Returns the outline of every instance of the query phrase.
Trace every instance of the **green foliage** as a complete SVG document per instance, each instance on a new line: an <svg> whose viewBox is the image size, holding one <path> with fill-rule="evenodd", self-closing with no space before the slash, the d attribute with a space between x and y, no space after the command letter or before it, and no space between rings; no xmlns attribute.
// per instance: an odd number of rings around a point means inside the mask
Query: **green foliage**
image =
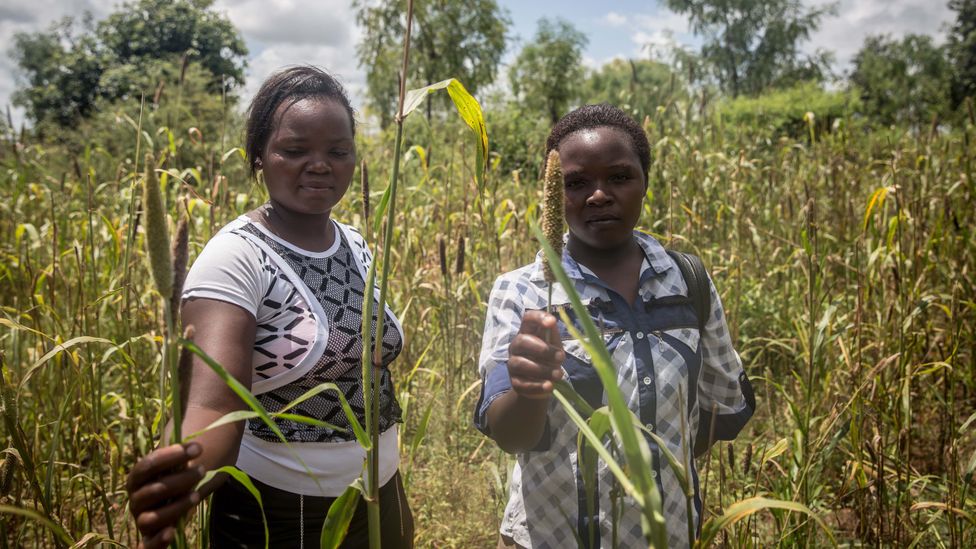
<svg viewBox="0 0 976 549"><path fill-rule="evenodd" d="M111 52L113 65L140 65L150 60L183 57L200 65L212 75L211 91L219 92L244 84L244 60L248 51L233 25L221 13L211 10L214 0L139 0L126 3L98 25L97 36L102 46Z"/></svg>
<svg viewBox="0 0 976 549"><path fill-rule="evenodd" d="M686 98L686 93L682 79L666 64L650 60L614 59L589 74L585 81L581 95L583 103L610 103L620 108L638 120L642 120L644 116L654 112L660 106L665 106L674 100Z"/></svg>
<svg viewBox="0 0 976 549"><path fill-rule="evenodd" d="M539 19L537 31L532 42L524 46L509 70L509 80L514 95L528 110L545 113L553 125L566 113L571 102L578 96L583 78L582 51L588 41L586 36L564 19Z"/></svg>
<svg viewBox="0 0 976 549"><path fill-rule="evenodd" d="M753 128L765 130L800 138L806 135L809 122L807 113L813 113L815 125L823 130L829 130L835 120L857 113L861 104L856 92L826 91L814 83L808 82L785 89L770 92L758 97L742 97L724 100L718 105L717 110L724 124L733 129Z"/></svg>
<svg viewBox="0 0 976 549"><path fill-rule="evenodd" d="M39 123L52 123L61 127L68 127L80 117L88 116L92 112L98 93L98 84L104 69L99 59L99 45L88 23L85 34L76 38L74 34L74 22L70 19L64 19L50 27L48 31L31 34L19 33L14 37L13 57L26 77L27 84L25 88L19 89L12 95L14 104L25 107L28 118Z"/></svg>
<svg viewBox="0 0 976 549"><path fill-rule="evenodd" d="M976 101L976 0L950 0L948 5L950 9L957 12L956 20L950 30L948 42L948 53L954 70L953 79L953 102L955 107L959 107L967 96Z"/></svg>
<svg viewBox="0 0 976 549"><path fill-rule="evenodd" d="M666 6L678 13L687 14L690 18L693 31L704 38L700 56L713 72L723 91L732 96L760 94L772 87L782 87L806 80L822 80L827 71L830 55L822 51L809 56L802 55L799 47L818 27L822 18L835 12L835 3L809 8L800 0L666 0Z"/></svg>
<svg viewBox="0 0 976 549"><path fill-rule="evenodd" d="M535 189L535 181L542 179L541 167L545 152L545 141L551 127L548 117L541 112L528 111L517 101L504 101L496 99L486 111L486 120L492 136L491 153L498 162L498 171L506 176L514 171L519 171L523 180Z"/></svg>
<svg viewBox="0 0 976 549"><path fill-rule="evenodd" d="M869 36L853 60L854 68L850 76L850 83L860 91L865 113L874 121L884 124L907 123L917 127L928 123L933 115L944 117L950 113L950 91L951 69L943 48L935 45L930 36L909 34L898 40L885 36Z"/></svg>
<svg viewBox="0 0 976 549"><path fill-rule="evenodd" d="M29 118L40 126L51 125L53 130L69 127L94 113L98 101L112 101L154 94L157 84L146 76L158 71L159 64L176 63L181 67L179 80L191 61L203 67L208 75L206 89L208 93L219 95L243 84L243 65L247 51L236 30L224 16L211 10L212 0L140 0L125 4L96 26L87 17L79 27L69 17L54 25L46 31L16 34L13 57L26 77L27 85L14 94L14 103L25 107Z"/></svg>
<svg viewBox="0 0 976 549"><path fill-rule="evenodd" d="M475 0L471 1L448 0L437 2L417 2L414 7L414 17L411 40L410 65L407 88L418 88L451 78L458 78L472 94L494 80L497 67L505 48L505 34L510 23L507 13L493 0ZM362 40L357 46L357 58L366 71L367 97L370 108L379 117L383 128L393 122L399 90L398 78L402 56L402 40L406 30L406 1L380 2L357 0L352 3L357 11L357 22L363 30ZM432 99L428 98L428 120L432 109ZM440 104L446 107L447 103L441 100Z"/></svg>

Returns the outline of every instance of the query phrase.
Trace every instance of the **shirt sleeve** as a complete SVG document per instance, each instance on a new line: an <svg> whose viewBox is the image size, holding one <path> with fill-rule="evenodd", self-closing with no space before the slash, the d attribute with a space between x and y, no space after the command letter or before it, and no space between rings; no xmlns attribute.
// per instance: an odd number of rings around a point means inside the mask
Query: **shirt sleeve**
<svg viewBox="0 0 976 549"><path fill-rule="evenodd" d="M696 448L706 448L709 441L734 439L751 417L755 409L754 392L742 366L741 359L733 347L721 301L713 283L709 280L711 299L711 312L701 338L703 362L698 388L699 417Z"/></svg>
<svg viewBox="0 0 976 549"><path fill-rule="evenodd" d="M268 286L260 254L256 248L242 237L226 231L217 235L210 240L195 260L186 277L182 299L205 298L227 302L237 305L251 313L256 318Z"/></svg>
<svg viewBox="0 0 976 549"><path fill-rule="evenodd" d="M482 380L481 396L475 410L474 424L481 432L490 435L487 423L487 411L492 402L511 389L511 383L508 373L507 366L509 345L520 329L523 307L520 294L513 280L504 276L496 280L489 297L481 352L479 362L479 370Z"/></svg>

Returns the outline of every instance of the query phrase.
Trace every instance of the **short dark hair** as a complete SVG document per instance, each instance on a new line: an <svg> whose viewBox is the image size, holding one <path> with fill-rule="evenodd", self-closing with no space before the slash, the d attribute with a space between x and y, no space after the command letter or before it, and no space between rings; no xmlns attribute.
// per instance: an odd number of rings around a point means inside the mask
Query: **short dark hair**
<svg viewBox="0 0 976 549"><path fill-rule="evenodd" d="M287 101L295 102L313 97L335 101L348 112L353 133L355 135L355 122L354 111L343 86L334 76L317 67L305 65L283 68L269 76L263 83L251 102L246 114L245 141L245 151L251 175L255 175L256 171L255 162L263 152L275 124L274 115L281 104Z"/></svg>
<svg viewBox="0 0 976 549"><path fill-rule="evenodd" d="M616 128L629 136L634 150L640 161L645 178L647 182L650 163L650 146L645 133L637 122L617 107L604 103L581 106L562 117L553 127L546 141L546 158L551 150L557 149L562 141L571 134L581 130L602 127Z"/></svg>

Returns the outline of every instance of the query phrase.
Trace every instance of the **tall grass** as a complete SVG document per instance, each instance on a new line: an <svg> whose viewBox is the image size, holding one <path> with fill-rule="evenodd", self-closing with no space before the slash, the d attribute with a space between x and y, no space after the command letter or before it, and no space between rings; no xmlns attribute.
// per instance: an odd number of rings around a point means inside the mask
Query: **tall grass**
<svg viewBox="0 0 976 549"><path fill-rule="evenodd" d="M976 510L972 487L976 456L976 306L974 216L976 212L976 123L951 131L870 130L854 119L793 138L756 127L726 127L698 104L671 103L649 115L646 126L654 151L642 227L666 243L701 254L722 294L732 332L757 391L758 412L735 444L721 444L700 463L706 520L738 513L755 498L804 504L824 521L838 541L883 546L969 547L976 544ZM160 179L171 217L185 195L191 259L219 226L264 201L264 189L246 182L244 164L236 149L216 150L212 139L190 142L186 128L156 128L150 112L140 125L138 104L131 106L117 132L129 132L130 147L110 152L96 143L77 155L18 135L5 135L0 143L0 310L3 408L0 522L3 546L48 546L109 539L132 545L137 536L127 512L122 479L135 459L149 450L169 410L159 388L163 317L144 259L145 222L131 205L142 177L141 154L179 147L186 154L168 155ZM420 117L405 120L399 194L388 252L389 299L407 331L404 350L394 367L405 414L401 459L422 547L480 547L494 544L511 459L471 429L469 417L478 393L476 358L488 289L497 273L530 262L539 247L528 226L538 218L541 196L536 173L509 174L481 166L467 127L445 118L429 129ZM703 532L730 546L820 546L825 538L807 515L773 508ZM393 135L380 133L360 143L374 182L389 179ZM361 197L350 192L334 216L365 229ZM458 239L464 237L464 264L458 269ZM211 157L212 164L176 164Z"/></svg>

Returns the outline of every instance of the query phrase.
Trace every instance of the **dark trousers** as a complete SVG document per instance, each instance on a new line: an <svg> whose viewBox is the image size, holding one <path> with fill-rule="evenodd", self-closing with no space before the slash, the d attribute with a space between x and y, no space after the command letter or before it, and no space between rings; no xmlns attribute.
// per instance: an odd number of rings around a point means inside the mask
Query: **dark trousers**
<svg viewBox="0 0 976 549"><path fill-rule="evenodd" d="M304 548L309 549L318 548L323 523L330 507L336 498L305 496L300 500L299 495L272 487L253 479L252 481L261 494L270 537L268 548L298 548L302 546L302 525L304 525ZM265 544L260 507L252 495L239 483L230 478L213 495L211 506L210 531L211 547L215 549L240 548L263 548ZM414 524L398 471L392 479L380 488L381 540L383 549L411 549L413 545ZM361 497L341 548L345 549L364 548L369 546L366 502Z"/></svg>

